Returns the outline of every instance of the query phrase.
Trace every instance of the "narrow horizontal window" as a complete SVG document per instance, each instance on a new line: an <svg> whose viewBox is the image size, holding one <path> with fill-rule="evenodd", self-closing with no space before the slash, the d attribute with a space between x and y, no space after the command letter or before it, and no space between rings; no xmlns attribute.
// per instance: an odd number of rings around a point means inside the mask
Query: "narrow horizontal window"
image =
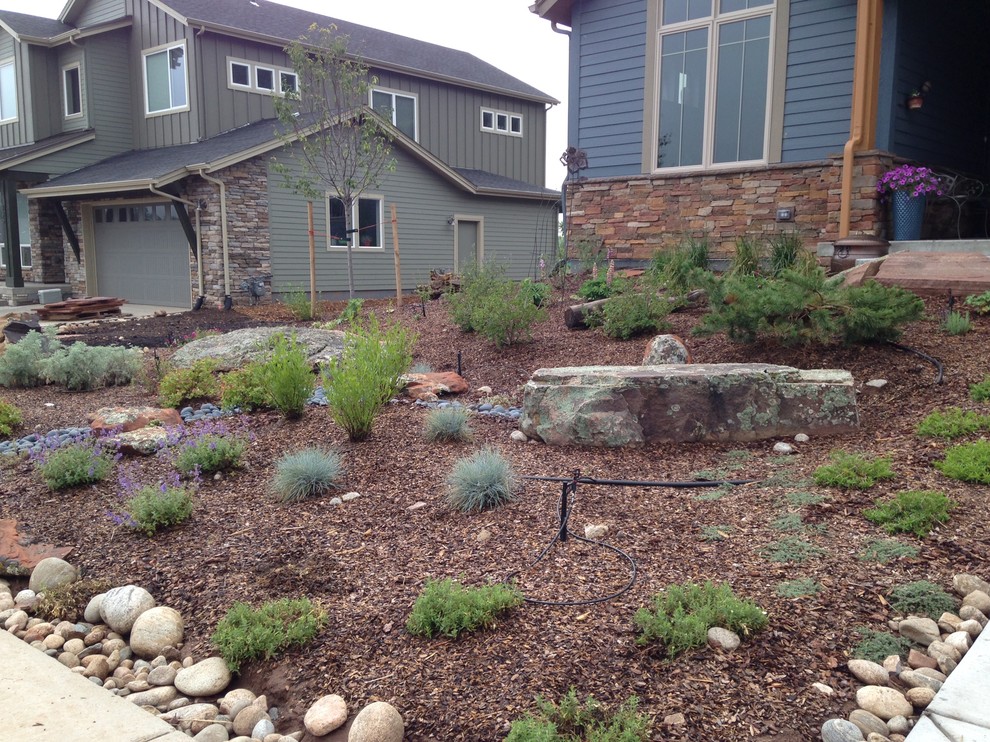
<svg viewBox="0 0 990 742"><path fill-rule="evenodd" d="M523 136L523 116L519 114L515 114L503 111L481 108L480 127L482 131L492 132L514 136Z"/></svg>

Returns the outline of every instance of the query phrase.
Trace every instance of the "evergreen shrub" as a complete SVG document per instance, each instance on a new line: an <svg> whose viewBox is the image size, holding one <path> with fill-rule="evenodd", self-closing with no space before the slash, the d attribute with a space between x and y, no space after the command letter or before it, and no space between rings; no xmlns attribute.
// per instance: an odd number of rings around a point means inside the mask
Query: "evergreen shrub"
<svg viewBox="0 0 990 742"><path fill-rule="evenodd" d="M899 493L894 499L881 504L874 508L863 511L863 515L869 520L882 526L889 534L904 533L912 533L921 538L929 534L937 524L949 521L949 511L957 504L943 493L932 491L905 491Z"/></svg>
<svg viewBox="0 0 990 742"><path fill-rule="evenodd" d="M416 601L406 625L408 633L431 638L440 635L455 639L461 634L494 625L497 615L523 603L523 597L514 585L494 584L473 588L464 586L450 579L437 581L428 579Z"/></svg>
<svg viewBox="0 0 990 742"><path fill-rule="evenodd" d="M191 367L182 369L174 369L165 374L159 384L159 402L166 407L178 407L191 402L214 399L220 395L220 385L215 375L218 365L217 360L210 358L197 360Z"/></svg>
<svg viewBox="0 0 990 742"><path fill-rule="evenodd" d="M211 639L232 672L238 672L243 663L260 659L269 659L281 651L294 646L302 646L314 638L327 621L326 612L306 598L284 599L269 601L256 610L244 602L235 602L224 617L219 621Z"/></svg>

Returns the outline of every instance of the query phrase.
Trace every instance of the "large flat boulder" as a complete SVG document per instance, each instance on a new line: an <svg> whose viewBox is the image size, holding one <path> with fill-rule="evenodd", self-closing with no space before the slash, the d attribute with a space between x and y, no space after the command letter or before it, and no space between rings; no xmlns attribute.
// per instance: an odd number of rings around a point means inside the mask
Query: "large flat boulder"
<svg viewBox="0 0 990 742"><path fill-rule="evenodd" d="M218 370L227 371L240 368L252 361L262 361L268 356L272 337L277 334L295 337L296 341L305 347L309 361L315 367L327 363L330 359L338 357L343 353L345 333L339 330L287 327L268 327L246 328L209 336L192 341L178 349L173 356L172 363L181 368L188 368L200 359L213 358L218 364Z"/></svg>
<svg viewBox="0 0 990 742"><path fill-rule="evenodd" d="M826 435L850 431L859 425L852 375L844 370L803 370L770 364L695 364L687 365L566 367L537 370L525 386L521 430L528 436L555 445L580 445L610 447L660 442L748 441L806 433Z"/></svg>

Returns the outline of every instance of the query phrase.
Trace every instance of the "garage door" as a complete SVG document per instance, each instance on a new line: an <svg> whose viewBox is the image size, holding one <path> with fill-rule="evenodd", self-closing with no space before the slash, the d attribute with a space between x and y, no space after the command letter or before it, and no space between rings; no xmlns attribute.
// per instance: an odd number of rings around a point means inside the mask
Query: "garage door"
<svg viewBox="0 0 990 742"><path fill-rule="evenodd" d="M172 203L164 202L128 206L98 207L94 208L94 226L97 291L99 295L119 297L136 304L150 304L189 308L191 301L190 272L190 249Z"/></svg>

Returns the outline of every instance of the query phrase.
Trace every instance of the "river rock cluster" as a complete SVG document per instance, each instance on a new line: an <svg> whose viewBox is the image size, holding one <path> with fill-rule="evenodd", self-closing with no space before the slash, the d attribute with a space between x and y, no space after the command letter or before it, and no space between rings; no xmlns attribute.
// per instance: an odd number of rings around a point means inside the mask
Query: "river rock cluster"
<svg viewBox="0 0 990 742"><path fill-rule="evenodd" d="M929 617L912 615L891 619L889 627L917 646L911 649L906 662L898 654L887 657L882 664L863 659L852 659L847 664L847 669L863 686L857 690L855 700L858 707L849 714L848 719L828 719L821 728L822 742L903 742L922 712L934 699L943 684L987 624L990 613L990 584L978 577L967 574L956 574L953 579L953 589L963 601L957 614L944 612L937 621Z"/></svg>
<svg viewBox="0 0 990 742"><path fill-rule="evenodd" d="M198 742L296 742L304 737L304 730L276 731L281 719L278 707L270 706L266 697L243 688L231 688L233 677L222 657L183 657L184 623L180 612L167 606L158 606L149 591L134 585L117 586L90 599L80 620L47 621L31 615L47 590L72 583L78 578L78 570L60 558L43 559L32 571L28 588L12 595L10 583L0 578L0 624L4 629L90 681L156 715ZM353 719L347 738L348 742L401 742L405 729L400 713L387 702L374 702L361 709ZM346 699L335 694L316 699L304 716L303 727L311 736L324 736L343 726L350 716Z"/></svg>

